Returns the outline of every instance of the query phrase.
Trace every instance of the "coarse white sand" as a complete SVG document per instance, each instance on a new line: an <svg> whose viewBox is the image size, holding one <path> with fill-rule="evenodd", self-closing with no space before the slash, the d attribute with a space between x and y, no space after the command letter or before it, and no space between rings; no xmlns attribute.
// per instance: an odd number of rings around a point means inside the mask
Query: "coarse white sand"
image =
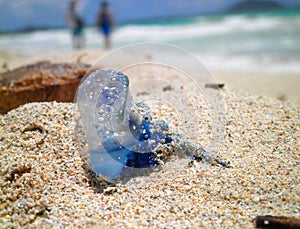
<svg viewBox="0 0 300 229"><path fill-rule="evenodd" d="M259 215L271 215L295 217L300 218L300 111L298 105L261 96L255 96L229 89L221 90L226 107L226 116L224 138L216 154L222 158L230 160L234 167L229 169L200 162L192 165L182 163L181 159L176 159L174 163L167 164L163 170L152 174L148 177L137 177L126 183L100 190L96 188L81 156L74 135L75 123L74 114L76 109L73 103L33 103L24 105L0 117L0 225L4 228L56 228L60 227L81 228L92 227L141 228L145 227L160 228L186 227L193 228L253 228L252 220ZM206 148L210 141L209 134L212 127L209 111L201 95L184 89L185 81L177 84L181 92L191 99L196 111L201 119L198 124L200 136L194 135L194 141ZM164 110L156 113L157 117L172 118ZM162 73L170 77L170 83L174 78L171 70ZM180 128L177 123L170 120L171 128ZM160 94L168 95L168 90Z"/></svg>

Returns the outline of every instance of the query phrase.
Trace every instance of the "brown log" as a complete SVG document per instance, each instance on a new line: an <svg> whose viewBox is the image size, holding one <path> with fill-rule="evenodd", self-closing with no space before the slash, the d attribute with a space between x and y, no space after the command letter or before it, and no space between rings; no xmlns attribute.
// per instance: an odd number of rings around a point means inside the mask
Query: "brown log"
<svg viewBox="0 0 300 229"><path fill-rule="evenodd" d="M8 111L26 103L33 102L48 102L52 101L63 102L73 102L79 84L82 78L90 67L90 65L79 63L52 63L48 61L42 61L44 62L39 62L12 70L4 73L0 73L0 113L7 113Z"/></svg>

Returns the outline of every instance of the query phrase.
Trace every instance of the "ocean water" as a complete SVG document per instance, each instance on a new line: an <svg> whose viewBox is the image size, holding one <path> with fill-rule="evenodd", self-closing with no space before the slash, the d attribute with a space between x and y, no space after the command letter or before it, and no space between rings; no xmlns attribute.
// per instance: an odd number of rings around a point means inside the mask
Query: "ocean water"
<svg viewBox="0 0 300 229"><path fill-rule="evenodd" d="M120 25L114 32L112 39L113 48L123 47L122 46L140 42L161 42L168 43L182 47L196 55L207 68L227 71L246 72L263 72L275 74L296 74L300 73L300 10L284 10L261 13L235 14L214 15L206 16L198 16L180 19L156 21L151 22ZM49 52L66 51L71 50L70 35L68 29L54 29L56 30L38 31L29 33L9 34L0 35L0 53L27 54ZM96 28L85 28L86 47L90 49L103 47L102 38Z"/></svg>

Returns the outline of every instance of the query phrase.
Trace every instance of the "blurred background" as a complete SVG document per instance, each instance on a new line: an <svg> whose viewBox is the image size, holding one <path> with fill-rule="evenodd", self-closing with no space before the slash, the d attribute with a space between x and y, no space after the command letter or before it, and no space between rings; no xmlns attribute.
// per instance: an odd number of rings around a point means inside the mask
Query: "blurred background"
<svg viewBox="0 0 300 229"><path fill-rule="evenodd" d="M117 26L112 35L112 48L116 48L133 43L150 41L159 42L164 42L181 46L199 57L204 64L211 69L217 69L222 71L251 72L265 72L275 74L300 73L300 0L179 0L110 0L109 4L114 13L117 22ZM28 55L39 53L59 52L72 50L70 35L64 16L64 12L68 3L66 0L24 0L20 1L0 0L0 55ZM103 47L101 35L95 27L96 13L102 1L90 0L78 0L78 11L85 21L84 33L86 41L85 49L99 49Z"/></svg>

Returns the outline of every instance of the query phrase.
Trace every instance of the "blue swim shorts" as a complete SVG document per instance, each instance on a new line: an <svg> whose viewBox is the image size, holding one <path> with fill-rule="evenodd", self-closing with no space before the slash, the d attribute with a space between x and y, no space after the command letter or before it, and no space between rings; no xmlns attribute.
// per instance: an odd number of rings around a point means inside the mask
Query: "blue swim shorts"
<svg viewBox="0 0 300 229"><path fill-rule="evenodd" d="M111 27L108 25L101 25L101 29L103 33L105 36L109 36L109 35L111 32Z"/></svg>
<svg viewBox="0 0 300 229"><path fill-rule="evenodd" d="M73 36L80 36L82 32L82 28L77 28L73 29Z"/></svg>

